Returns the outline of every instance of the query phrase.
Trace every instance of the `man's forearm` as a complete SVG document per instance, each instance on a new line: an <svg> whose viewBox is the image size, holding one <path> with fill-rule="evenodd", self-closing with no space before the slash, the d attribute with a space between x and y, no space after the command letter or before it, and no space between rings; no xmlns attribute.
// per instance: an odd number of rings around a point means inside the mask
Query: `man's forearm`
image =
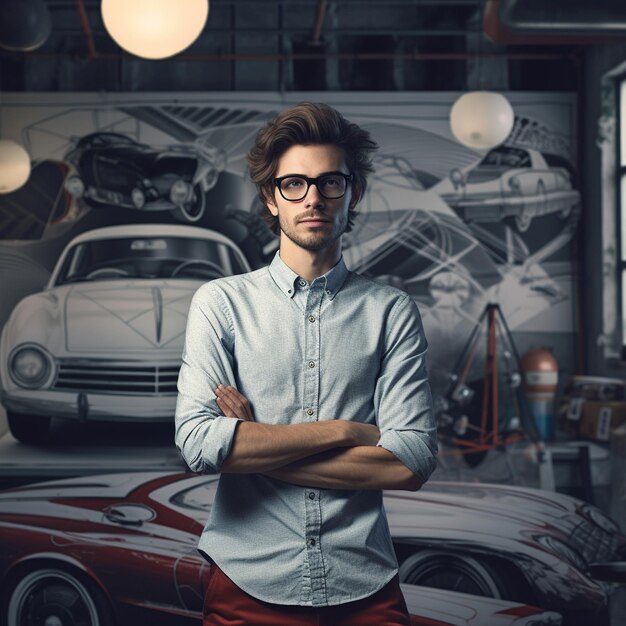
<svg viewBox="0 0 626 626"><path fill-rule="evenodd" d="M336 489L387 489L418 490L422 485L420 479L390 452L384 448L370 445L331 450L307 457L265 473L271 477L301 486Z"/></svg>
<svg viewBox="0 0 626 626"><path fill-rule="evenodd" d="M373 425L337 420L281 425L262 424L250 421L243 421L238 424L231 449L220 470L226 473L265 473L313 455L338 448L342 449L351 446L372 446L378 441L379 430Z"/></svg>

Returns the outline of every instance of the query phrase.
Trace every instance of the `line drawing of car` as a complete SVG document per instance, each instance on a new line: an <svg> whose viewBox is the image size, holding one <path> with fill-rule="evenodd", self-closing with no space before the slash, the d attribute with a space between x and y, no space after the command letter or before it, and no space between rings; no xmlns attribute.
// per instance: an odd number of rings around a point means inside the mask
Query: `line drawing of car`
<svg viewBox="0 0 626 626"><path fill-rule="evenodd" d="M51 416L78 420L131 421L167 421L173 419L188 308L193 294L202 283L212 279L251 271L247 259L230 239L217 232L193 226L158 224L107 226L85 232L70 241L61 254L44 290L23 298L13 309L0 335L0 401L7 411L9 427L14 437L24 443L38 443L47 437Z"/></svg>
<svg viewBox="0 0 626 626"><path fill-rule="evenodd" d="M359 217L352 231L346 235L342 252L352 270L376 279L391 274L389 281L406 291L424 306L433 304L429 289L430 281L442 270L455 272L465 277L471 286L472 293L478 295L502 280L499 268L493 263L481 244L454 212L437 194L426 188L422 178L426 175L412 169L406 160L388 155L378 155L374 162L376 170L368 186L368 190L359 207Z"/></svg>
<svg viewBox="0 0 626 626"><path fill-rule="evenodd" d="M127 624L199 624L210 563L197 552L197 544L217 487L217 476L165 472L137 473L70 478L11 489L0 493L0 621L26 626L61 623L60 616L82 626L119 626ZM559 613L523 603L403 583L402 590L411 613L413 626L556 626L562 623ZM428 517L429 513L418 500L411 503L411 517ZM404 531L409 519L395 520L391 515L392 534ZM457 510L454 523L459 527L462 510ZM394 494L388 493L386 501L394 501Z"/></svg>
<svg viewBox="0 0 626 626"><path fill-rule="evenodd" d="M513 216L517 229L521 232L527 231L534 217L555 213L565 220L580 203L580 193L572 187L573 173L568 161L564 157L542 153L535 149L510 145L501 145L489 151L478 163L462 169L454 168L448 177L433 187L445 202L455 210L465 222L498 222Z"/></svg>
<svg viewBox="0 0 626 626"><path fill-rule="evenodd" d="M72 140L73 147L65 153L65 159L75 170L67 176L65 189L76 198L82 198L91 208L105 208L113 206L142 211L170 211L180 221L192 223L197 222L203 217L206 207L206 193L216 185L220 173L225 169L226 159L224 152L201 142L175 144L159 149L138 142L125 134L110 132L96 132Z"/></svg>

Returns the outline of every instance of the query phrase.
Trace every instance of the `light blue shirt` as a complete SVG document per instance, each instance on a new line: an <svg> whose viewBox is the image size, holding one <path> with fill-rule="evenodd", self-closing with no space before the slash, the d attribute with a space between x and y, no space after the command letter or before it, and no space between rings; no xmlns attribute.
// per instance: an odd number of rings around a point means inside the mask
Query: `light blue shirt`
<svg viewBox="0 0 626 626"><path fill-rule="evenodd" d="M348 270L342 258L328 273L308 283L283 263L278 252L269 266L246 274L217 279L200 286L190 305L176 413L176 444L188 466L195 472L216 473L229 453L239 419L223 416L213 393L219 383L236 387L250 402L257 423L280 424L340 419L377 424L382 434L378 444L391 452L425 482L436 465L436 431L426 367L427 343L416 303L398 288L379 284ZM221 475L211 514L198 545L242 590L263 601L290 605L329 606L368 597L384 586L397 573L397 563L383 506L382 491L305 488L257 474L226 474Z"/></svg>

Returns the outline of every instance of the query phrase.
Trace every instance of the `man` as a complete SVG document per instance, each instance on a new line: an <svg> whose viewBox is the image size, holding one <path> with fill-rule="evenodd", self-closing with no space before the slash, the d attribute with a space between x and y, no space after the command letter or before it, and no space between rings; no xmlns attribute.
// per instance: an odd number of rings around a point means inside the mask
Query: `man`
<svg viewBox="0 0 626 626"><path fill-rule="evenodd" d="M190 307L176 415L176 444L192 471L221 474L211 515L199 543L199 550L213 562L205 598L204 626L230 624L375 626L410 624L399 586L397 564L382 503L382 489L419 489L435 467L437 443L425 358L427 345L416 303L405 293L349 272L341 254L341 235L351 229L357 205L365 191L375 145L368 133L326 105L305 103L286 110L260 131L248 156L249 171L268 210L267 218L280 237L280 248L269 266L249 273L211 281L197 291Z"/></svg>

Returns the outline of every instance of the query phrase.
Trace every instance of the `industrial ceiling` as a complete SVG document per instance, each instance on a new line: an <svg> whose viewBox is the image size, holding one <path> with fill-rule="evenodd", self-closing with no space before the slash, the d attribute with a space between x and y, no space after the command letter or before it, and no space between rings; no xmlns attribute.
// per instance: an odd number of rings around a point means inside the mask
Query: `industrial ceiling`
<svg viewBox="0 0 626 626"><path fill-rule="evenodd" d="M609 0L595 0L598 19L592 20L582 0L552 1L555 19L551 22L544 2L521 0L211 0L209 20L199 39L185 52L169 60L145 61L124 53L107 34L102 21L99 0L46 0L52 23L52 32L45 44L31 52L0 51L0 88L4 91L78 91L331 90L421 90L438 91L476 89L563 91L577 89L581 58L587 44L610 37L623 37L626 18L619 2L612 14Z"/></svg>

